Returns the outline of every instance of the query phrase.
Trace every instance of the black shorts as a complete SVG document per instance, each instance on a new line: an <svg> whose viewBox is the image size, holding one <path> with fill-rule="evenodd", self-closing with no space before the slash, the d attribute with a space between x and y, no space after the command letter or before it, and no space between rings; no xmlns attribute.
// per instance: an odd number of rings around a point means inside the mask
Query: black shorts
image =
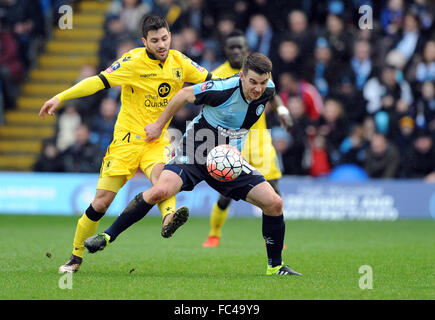
<svg viewBox="0 0 435 320"><path fill-rule="evenodd" d="M250 190L258 184L266 180L259 172L255 170L248 173L244 171L234 181L222 182L217 180L210 176L205 165L176 163L174 160L165 165L164 170L169 170L174 172L182 178L183 183L181 191L191 191L196 185L202 181L204 181L211 187L225 197L229 197L235 200L246 200L246 197Z"/></svg>

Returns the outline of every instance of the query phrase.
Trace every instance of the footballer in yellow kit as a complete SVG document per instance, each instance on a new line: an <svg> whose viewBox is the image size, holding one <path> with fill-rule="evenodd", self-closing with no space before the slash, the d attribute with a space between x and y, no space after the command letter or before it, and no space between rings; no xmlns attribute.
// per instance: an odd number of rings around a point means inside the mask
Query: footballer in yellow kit
<svg viewBox="0 0 435 320"><path fill-rule="evenodd" d="M100 73L99 77L109 86L122 85L121 107L115 127L113 140L108 149L103 161L99 186L103 186L108 190L114 187L114 193L120 188L105 183L104 176L126 176L129 180L134 174L139 166L149 179L153 166L159 163L166 163L172 157L166 125L163 136L157 142L146 142L144 129L145 125L156 121L174 94L181 89L185 82L196 83L204 81L207 77L208 72L183 54L175 50L169 50L168 56L164 64L150 55L145 48L136 48L125 54L109 68ZM134 144L134 148L128 147Z"/></svg>
<svg viewBox="0 0 435 320"><path fill-rule="evenodd" d="M267 129L265 111L257 122L251 127L242 152L243 157L261 173L269 182L278 194L279 194L277 181L281 178L282 174L280 170L276 151L272 144L272 137ZM243 58L247 53L248 49L245 37L243 32L239 30L235 30L226 37L224 48L225 54L228 60L212 72L214 78L227 78L233 76L241 71ZM205 248L218 246L221 238L221 231L229 210L230 198L220 196L218 202L213 206L210 219L210 231L206 241L202 244ZM282 104L282 103L276 96L272 102Z"/></svg>
<svg viewBox="0 0 435 320"><path fill-rule="evenodd" d="M142 20L143 47L134 49L126 53L100 74L84 79L74 86L60 93L46 102L40 110L39 116L52 115L62 101L90 95L98 91L118 85L122 85L121 98L121 108L115 125L113 139L107 150L102 163L95 197L86 211L78 221L74 239L72 255L68 262L59 268L59 272L77 272L83 260L85 240L96 232L99 223L121 187L135 174L139 167L152 183L156 182L165 164L171 157L171 150L165 127L161 138L153 142L146 141L145 126L157 120L174 94L183 87L184 83L199 83L210 79L211 75L203 68L180 52L170 49L171 37L167 21L159 15L149 14ZM186 208L175 209L175 197L171 197L158 205L162 218L162 231L173 228L176 223L177 215L186 214Z"/></svg>

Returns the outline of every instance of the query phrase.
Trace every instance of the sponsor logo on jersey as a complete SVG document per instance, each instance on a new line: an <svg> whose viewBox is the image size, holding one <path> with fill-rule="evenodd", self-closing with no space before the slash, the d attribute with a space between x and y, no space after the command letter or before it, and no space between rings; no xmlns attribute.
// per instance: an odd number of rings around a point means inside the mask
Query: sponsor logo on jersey
<svg viewBox="0 0 435 320"><path fill-rule="evenodd" d="M155 73L152 73L148 74L141 74L140 77L146 78L151 77L155 77L158 75Z"/></svg>
<svg viewBox="0 0 435 320"><path fill-rule="evenodd" d="M203 72L206 70L198 64L192 60L191 59L191 64L196 68L197 68L198 71Z"/></svg>
<svg viewBox="0 0 435 320"><path fill-rule="evenodd" d="M214 84L214 82L213 81L209 81L204 83L201 85L201 91L204 91L212 88Z"/></svg>
<svg viewBox="0 0 435 320"><path fill-rule="evenodd" d="M161 107L166 107L169 102L168 99L164 99L160 101L154 101L150 99L146 99L144 103L145 106L148 107L158 108Z"/></svg>
<svg viewBox="0 0 435 320"><path fill-rule="evenodd" d="M163 98L164 97L168 96L170 92L171 88L169 84L167 83L162 83L158 88L158 92L159 96Z"/></svg>
<svg viewBox="0 0 435 320"><path fill-rule="evenodd" d="M131 60L131 56L125 56L122 61L124 62L129 61Z"/></svg>
<svg viewBox="0 0 435 320"><path fill-rule="evenodd" d="M119 62L116 62L105 70L107 73L111 73L116 70L120 68L120 66L121 66Z"/></svg>

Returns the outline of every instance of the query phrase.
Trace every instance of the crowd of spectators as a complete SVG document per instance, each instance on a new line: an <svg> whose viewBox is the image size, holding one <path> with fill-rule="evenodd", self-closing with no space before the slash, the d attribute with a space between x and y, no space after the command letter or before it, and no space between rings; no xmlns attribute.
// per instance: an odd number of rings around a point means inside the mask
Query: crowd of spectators
<svg viewBox="0 0 435 320"><path fill-rule="evenodd" d="M28 72L35 64L37 56L41 53L44 44L51 34L60 6L66 4L72 5L78 1L70 0L0 0L0 125L3 123L4 111L10 109L14 109L16 104L16 100L20 92L20 86L26 78Z"/></svg>
<svg viewBox="0 0 435 320"><path fill-rule="evenodd" d="M431 180L435 174L435 38L434 27L435 11L434 4L427 0L386 0L382 1L358 0L289 1L241 0L115 0L108 11L104 26L105 34L100 43L99 64L95 70L82 70L84 75L99 72L107 67L123 53L136 46L142 46L138 25L144 13L153 12L166 16L172 31L172 47L182 52L211 71L226 60L222 50L224 37L236 28L244 31L251 51L259 51L269 56L273 63L273 78L279 95L294 117L294 127L289 133L281 129L273 112L267 109L267 120L284 174L295 175L325 176L342 164L353 164L362 167L371 178L425 178ZM119 88L115 87L96 96L84 98L71 102L74 113L65 108L65 116L73 118L80 117L81 121L66 121L70 133L84 123L89 129L89 141L99 147L104 155L119 105ZM192 120L198 108L184 108L174 118L171 127L184 130L186 120ZM370 11L358 11L362 5L369 5ZM59 118L59 142L63 127ZM66 145L57 145L60 151ZM69 149L74 144L69 140Z"/></svg>

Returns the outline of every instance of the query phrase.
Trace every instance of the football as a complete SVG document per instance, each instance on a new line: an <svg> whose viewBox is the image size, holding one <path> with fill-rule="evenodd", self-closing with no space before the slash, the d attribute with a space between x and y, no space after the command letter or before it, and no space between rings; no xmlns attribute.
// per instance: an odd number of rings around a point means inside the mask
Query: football
<svg viewBox="0 0 435 320"><path fill-rule="evenodd" d="M215 147L208 153L207 160L207 170L210 175L214 178L220 181L224 182L231 181L235 179L241 174L243 167L243 158L240 152L237 148L229 145L223 144Z"/></svg>

